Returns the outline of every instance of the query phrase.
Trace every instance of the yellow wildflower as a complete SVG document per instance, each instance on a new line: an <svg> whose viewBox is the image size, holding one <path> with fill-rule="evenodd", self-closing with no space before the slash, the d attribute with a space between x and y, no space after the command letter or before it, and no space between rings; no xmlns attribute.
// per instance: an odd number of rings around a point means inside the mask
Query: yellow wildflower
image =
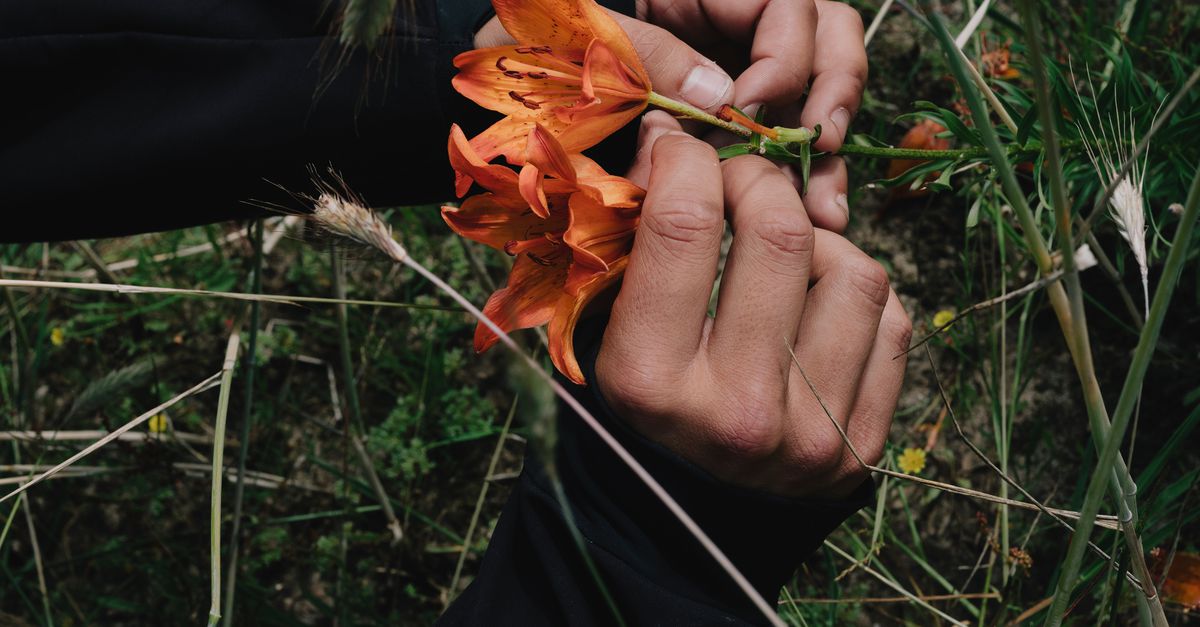
<svg viewBox="0 0 1200 627"><path fill-rule="evenodd" d="M902 472L913 475L918 474L924 469L926 462L926 453L923 449L917 448L906 448L903 452L898 461L899 468Z"/></svg>
<svg viewBox="0 0 1200 627"><path fill-rule="evenodd" d="M153 416L149 419L148 424L149 431L152 433L165 433L170 427L170 422L168 417L164 414L160 413Z"/></svg>
<svg viewBox="0 0 1200 627"><path fill-rule="evenodd" d="M65 331L60 327L54 327L50 332L49 338L52 345L58 347L63 345L65 341Z"/></svg>
<svg viewBox="0 0 1200 627"><path fill-rule="evenodd" d="M939 329L952 321L956 315L956 311L952 309L942 309L935 314L932 321L935 329Z"/></svg>

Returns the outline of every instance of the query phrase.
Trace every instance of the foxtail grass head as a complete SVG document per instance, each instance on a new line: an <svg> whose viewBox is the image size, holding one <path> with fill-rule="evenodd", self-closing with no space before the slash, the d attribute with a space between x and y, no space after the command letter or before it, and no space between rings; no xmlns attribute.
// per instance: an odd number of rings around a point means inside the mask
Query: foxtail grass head
<svg viewBox="0 0 1200 627"><path fill-rule="evenodd" d="M1108 202L1109 213L1122 237L1127 243L1139 269L1144 291L1145 308L1148 313L1148 262L1146 244L1146 209L1144 197L1144 180L1149 150L1145 151L1140 161L1133 160L1127 174L1120 176L1126 163L1133 159L1137 149L1138 139L1132 110L1123 112L1117 100L1116 111L1107 116L1097 112L1098 119L1094 122L1086 116L1075 123L1084 139L1083 145L1099 179L1105 187L1114 186ZM1088 84L1093 100L1099 102L1089 78Z"/></svg>

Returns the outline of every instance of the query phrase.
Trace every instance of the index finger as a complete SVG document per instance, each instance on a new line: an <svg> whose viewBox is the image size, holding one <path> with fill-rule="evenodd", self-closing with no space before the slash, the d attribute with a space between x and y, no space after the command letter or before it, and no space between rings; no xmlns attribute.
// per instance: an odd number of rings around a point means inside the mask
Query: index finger
<svg viewBox="0 0 1200 627"><path fill-rule="evenodd" d="M813 0L701 0L702 9L713 26L730 39L745 39L752 34L750 57L751 65L734 80L735 105L742 107L753 104L784 105L798 101L805 92L813 67L818 14Z"/></svg>
<svg viewBox="0 0 1200 627"><path fill-rule="evenodd" d="M821 0L816 6L820 14L816 34L816 48L813 63L813 78L812 87L801 114L800 123L809 129L821 124L822 132L814 146L820 151L834 151L842 145L852 117L859 107L868 72L868 61L863 43L864 31L861 18L856 10L846 4Z"/></svg>
<svg viewBox="0 0 1200 627"><path fill-rule="evenodd" d="M604 341L606 348L638 355L641 362L670 366L690 363L700 345L724 230L723 187L720 164L715 151L711 146L680 131L673 131L659 138L652 149L650 179L640 221L623 284L614 304Z"/></svg>

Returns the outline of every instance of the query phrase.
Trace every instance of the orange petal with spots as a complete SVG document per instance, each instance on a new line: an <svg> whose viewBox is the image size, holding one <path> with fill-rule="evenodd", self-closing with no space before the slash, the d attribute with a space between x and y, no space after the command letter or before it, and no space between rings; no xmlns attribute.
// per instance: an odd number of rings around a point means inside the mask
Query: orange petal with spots
<svg viewBox="0 0 1200 627"><path fill-rule="evenodd" d="M573 105L578 99L583 83L583 68L555 54L543 51L546 47L528 46L501 46L464 52L455 57L454 65L460 71L451 81L455 89L482 107L508 115L531 117L547 114L555 108Z"/></svg>
<svg viewBox="0 0 1200 627"><path fill-rule="evenodd" d="M501 329L507 333L515 330L539 326L551 320L562 297L562 287L566 277L568 255L550 252L544 257L531 252L519 256L514 264L506 286L492 294L482 312ZM481 322L477 325L474 342L475 350L482 353L499 341L499 336ZM553 245L547 242L538 252L546 253Z"/></svg>
<svg viewBox="0 0 1200 627"><path fill-rule="evenodd" d="M497 16L508 33L520 43L550 46L558 52L576 61L583 59L584 52L593 39L599 39L607 43L619 58L638 73L645 75L640 59L629 37L614 19L593 0L492 0Z"/></svg>

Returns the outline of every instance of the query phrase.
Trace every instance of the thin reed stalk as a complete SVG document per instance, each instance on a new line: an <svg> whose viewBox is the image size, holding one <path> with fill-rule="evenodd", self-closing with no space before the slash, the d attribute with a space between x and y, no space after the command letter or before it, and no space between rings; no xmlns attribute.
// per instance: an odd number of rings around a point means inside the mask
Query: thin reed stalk
<svg viewBox="0 0 1200 627"><path fill-rule="evenodd" d="M931 605L895 582L889 579L868 566L860 565L861 569L888 587L902 594L905 598L958 627L967 627L967 623L960 621ZM854 557L826 539L823 545L850 562L856 562Z"/></svg>
<svg viewBox="0 0 1200 627"><path fill-rule="evenodd" d="M966 87L970 80L941 18L935 15L928 19L950 62L951 68L966 97L981 137L989 150L1004 191L1020 223L1028 246L1042 274L1047 275L1053 271L1053 262L1027 201L1010 165L1003 157L1005 152L991 124L979 93ZM1071 304L1066 291L1061 284L1051 284L1047 290L1054 311L1061 327L1083 388L1093 440L1098 450L1107 437L1110 425L1086 344L1082 347L1077 343ZM1136 505L1129 507L1129 503L1135 503L1136 488L1123 460L1119 456L1110 477L1115 499L1121 506L1123 519L1136 521ZM1140 553L1140 547L1126 531L1126 540L1132 552Z"/></svg>
<svg viewBox="0 0 1200 627"><path fill-rule="evenodd" d="M503 427L500 433L486 472L483 478L473 513L464 538L462 549L459 555L446 599L445 607L449 607L450 603L456 598L461 574L471 545L490 485L490 478L494 473L497 466L516 412L518 399L514 398Z"/></svg>
<svg viewBox="0 0 1200 627"><path fill-rule="evenodd" d="M66 460L33 478L16 489L0 498L0 504L22 493L59 472L111 442L120 438L123 434L144 423L154 416L164 411L182 400L216 386L224 373L217 372L183 392L137 417L108 434Z"/></svg>
<svg viewBox="0 0 1200 627"><path fill-rule="evenodd" d="M1194 177L1176 235L1167 257L1151 306L1149 315L1143 328L1113 415L1112 427L1104 442L1088 485L1077 532L1073 537L1057 583L1053 602L1048 613L1047 624L1055 627L1060 624L1082 561L1082 549L1090 534L1092 521L1099 510L1102 499L1107 469L1114 468L1119 455L1119 447L1129 423L1157 342L1165 316L1188 254L1196 221L1200 213L1200 168ZM1153 590L1153 580L1142 582ZM1167 624L1164 614L1161 624Z"/></svg>
<svg viewBox="0 0 1200 627"><path fill-rule="evenodd" d="M1032 0L1022 0L1019 4L1023 24L1026 29L1034 80L1038 95L1036 99L1046 152L1046 167L1051 185L1051 196L1056 218L1056 232L1063 260L1064 278L1070 303L1071 329L1076 350L1076 366L1082 381L1088 413L1097 424L1109 422L1104 401L1096 378L1083 302L1083 291L1075 269L1071 205L1067 195L1060 152L1053 97L1050 91L1041 44L1041 28ZM1155 627L1166 627L1166 618L1144 558L1142 543L1136 532L1136 488L1126 470L1124 479L1114 486L1114 499L1120 504L1122 500L1120 488L1125 488L1122 530L1126 538L1134 571L1142 583L1143 596L1137 596L1141 614L1148 613ZM1093 439L1105 449L1110 444L1118 444L1123 435L1123 425L1120 434L1110 427L1108 435L1093 434ZM1072 543L1081 536L1085 543L1092 532L1086 506ZM1120 479L1115 456L1108 463L1097 466L1097 477L1106 480L1115 473ZM1056 607L1064 613L1066 609L1057 598L1048 615L1048 624L1057 625L1062 616L1054 611ZM1067 587L1066 597L1073 585L1073 577L1058 580ZM1100 505L1098 497L1094 505L1097 513ZM1064 567L1059 576L1069 572Z"/></svg>
<svg viewBox="0 0 1200 627"><path fill-rule="evenodd" d="M232 525L230 535L229 562L226 578L225 605L224 609L225 625L232 625L239 557L241 527L247 462L251 427L258 334L261 314L261 302L255 301L250 303L250 325L246 351L243 356L243 402L240 432L240 445L238 451L237 468ZM264 251L264 222L260 219L254 222L253 236L254 256L251 279L251 292L257 294L262 292L262 275Z"/></svg>
<svg viewBox="0 0 1200 627"><path fill-rule="evenodd" d="M333 234L340 235L379 250L394 261L410 268L452 299L498 337L500 342L520 359L566 404L570 407L601 440L639 479L704 548L762 614L769 623L778 627L785 627L785 623L725 554L666 490L590 412L512 338L458 291L414 259L392 236L390 228L364 207L326 193L315 199L316 207L312 217Z"/></svg>
<svg viewBox="0 0 1200 627"><path fill-rule="evenodd" d="M96 283L81 283L54 281L0 279L0 287L14 287L68 289L113 293L179 295L229 299L253 302L265 302L297 306L302 303L341 305L358 305L444 311L457 311L457 309L441 306L383 301L302 296L244 293L134 285L130 284Z"/></svg>
<svg viewBox="0 0 1200 627"><path fill-rule="evenodd" d="M403 539L403 530L368 452L363 443L365 428L360 407L355 376L348 329L348 316L345 304L338 304L336 308L339 349L345 393L349 410L349 437L363 471L382 508L394 545ZM331 246L331 254L333 281L336 295L339 300L344 300L346 296L344 269L337 251Z"/></svg>
<svg viewBox="0 0 1200 627"><path fill-rule="evenodd" d="M213 627L219 623L221 615L221 500L223 481L224 438L229 401L240 342L240 331L236 325L228 340L221 373L218 403L214 429L214 441L212 457L211 497L210 512L210 564L211 602L208 619L208 626Z"/></svg>

